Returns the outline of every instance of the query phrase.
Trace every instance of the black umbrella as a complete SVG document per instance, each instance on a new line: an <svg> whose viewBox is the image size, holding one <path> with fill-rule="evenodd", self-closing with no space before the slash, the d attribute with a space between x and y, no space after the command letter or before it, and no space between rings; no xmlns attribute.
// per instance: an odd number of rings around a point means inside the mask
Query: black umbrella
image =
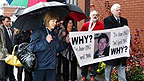
<svg viewBox="0 0 144 81"><path fill-rule="evenodd" d="M68 11L68 6L65 4L59 2L53 1L55 2L41 2L37 4L27 8L23 10L18 11L16 14L17 15L19 15L15 22L14 22L12 26L21 30L30 30L38 28L40 25L40 24L44 23L42 21L42 17L45 12L50 11L58 14L60 18L59 17L60 21L62 19L70 13L69 9Z"/></svg>
<svg viewBox="0 0 144 81"><path fill-rule="evenodd" d="M69 10L76 12L83 13L83 12L79 6L77 5L72 4L68 3L67 3Z"/></svg>
<svg viewBox="0 0 144 81"><path fill-rule="evenodd" d="M70 14L65 17L66 18L72 18L77 21L79 21L83 19L87 19L87 17L86 16L78 5L71 4L67 3L68 7L68 9L72 12Z"/></svg>

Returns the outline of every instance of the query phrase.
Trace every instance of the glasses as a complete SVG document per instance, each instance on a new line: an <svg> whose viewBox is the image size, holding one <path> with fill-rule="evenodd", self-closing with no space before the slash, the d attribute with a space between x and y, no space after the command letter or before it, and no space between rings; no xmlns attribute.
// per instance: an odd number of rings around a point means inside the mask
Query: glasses
<svg viewBox="0 0 144 81"><path fill-rule="evenodd" d="M99 16L99 14L93 14L93 16Z"/></svg>
<svg viewBox="0 0 144 81"><path fill-rule="evenodd" d="M8 22L12 22L10 21L5 21Z"/></svg>

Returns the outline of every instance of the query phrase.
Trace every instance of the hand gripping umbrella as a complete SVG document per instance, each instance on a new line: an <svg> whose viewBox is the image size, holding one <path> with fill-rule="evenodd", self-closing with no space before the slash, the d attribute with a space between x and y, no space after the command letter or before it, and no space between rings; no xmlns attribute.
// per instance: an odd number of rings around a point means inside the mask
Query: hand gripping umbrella
<svg viewBox="0 0 144 81"><path fill-rule="evenodd" d="M12 26L21 30L31 30L39 28L42 23L43 23L42 21L42 17L45 12L50 11L58 14L60 18L59 19L61 20L71 12L68 10L68 6L65 4L58 2L54 1L52 2L41 2L34 5L23 10L18 11L16 15L19 15L15 22L14 22Z"/></svg>

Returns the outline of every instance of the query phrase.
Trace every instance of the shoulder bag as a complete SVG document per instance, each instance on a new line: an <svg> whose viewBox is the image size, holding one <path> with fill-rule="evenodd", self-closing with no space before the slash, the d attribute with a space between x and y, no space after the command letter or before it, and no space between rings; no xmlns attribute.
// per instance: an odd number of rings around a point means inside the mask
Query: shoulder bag
<svg viewBox="0 0 144 81"><path fill-rule="evenodd" d="M28 43L21 43L18 47L17 53L16 54L19 60L23 65L29 72L33 71L37 69L37 59L35 54L28 49L29 45Z"/></svg>

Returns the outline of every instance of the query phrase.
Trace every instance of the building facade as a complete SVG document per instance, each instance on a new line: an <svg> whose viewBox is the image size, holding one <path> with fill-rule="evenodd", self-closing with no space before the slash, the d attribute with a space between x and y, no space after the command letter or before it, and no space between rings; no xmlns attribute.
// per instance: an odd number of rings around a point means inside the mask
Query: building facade
<svg viewBox="0 0 144 81"><path fill-rule="evenodd" d="M102 20L106 17L110 15L110 7L115 3L119 3L121 5L122 9L122 16L126 18L127 18L129 23L128 23L131 30L131 33L134 33L135 29L143 29L144 27L144 0L78 0L78 5L82 8L85 13L87 12L85 12L86 10L86 6L88 9L88 6L91 11L91 9L95 9L99 12L101 20Z"/></svg>
<svg viewBox="0 0 144 81"><path fill-rule="evenodd" d="M90 10L95 9L99 12L101 21L103 21L104 18L110 15L110 10L111 6L115 3L119 3L122 7L122 16L126 18L127 18L129 23L128 23L131 30L131 34L135 34L137 29L141 30L142 32L143 31L144 25L144 0L56 0L54 1L59 1L61 2L74 4L79 6L88 17L89 15ZM18 8L11 8L11 9L7 7L5 7L4 10L4 15L11 16L15 10L16 9ZM77 23L77 28L80 29L84 23L85 22L88 20L87 18L87 20L83 20ZM49 1L53 1L51 0L46 0ZM144 34L143 32L140 33L143 34Z"/></svg>

